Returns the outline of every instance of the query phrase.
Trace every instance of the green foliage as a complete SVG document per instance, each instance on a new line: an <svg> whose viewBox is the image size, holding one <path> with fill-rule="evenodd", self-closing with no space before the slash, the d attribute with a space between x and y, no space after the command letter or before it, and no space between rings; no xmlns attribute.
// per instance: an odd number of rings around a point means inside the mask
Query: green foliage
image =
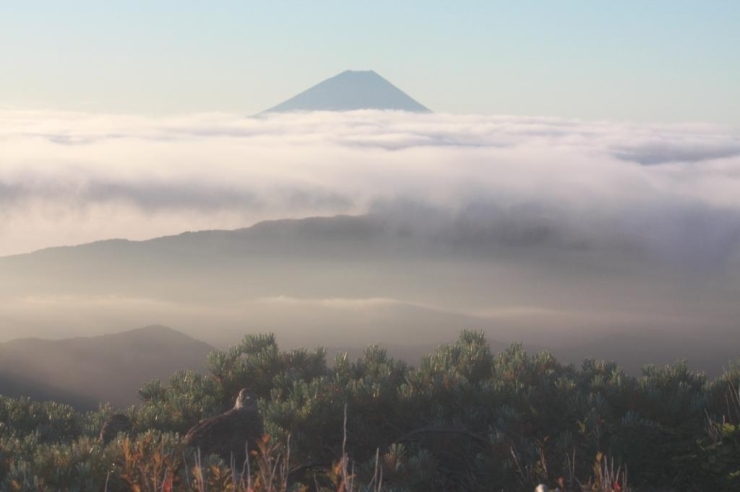
<svg viewBox="0 0 740 492"><path fill-rule="evenodd" d="M68 442L80 436L83 430L83 418L70 406L53 402L36 402L26 398L13 399L7 398L0 398L0 436L11 435L20 437L32 434L39 443L52 442Z"/></svg>
<svg viewBox="0 0 740 492"><path fill-rule="evenodd" d="M628 376L614 363L586 359L580 367L560 364L550 353L527 354L519 344L493 355L482 333L463 331L458 340L424 357L414 368L371 346L354 362L343 354L327 365L324 349L280 351L274 335L247 335L238 346L209 354L207 376L188 371L177 372L166 382L152 381L140 389L141 404L124 411L132 420L137 438L120 437L103 448L95 439L102 423L115 410L107 406L83 415L64 405L0 398L0 490L100 490L161 489L165 483L178 490L284 490L289 477L293 486L322 484L326 490L368 487L374 490L533 490L537 482L579 491L579 482L593 490L606 490L625 477L618 472L626 465L631 483L643 488L674 487L678 490L740 490L740 361L714 382L690 370L685 362L665 367L646 366L640 378ZM183 449L181 437L195 422L230 408L238 391L245 387L257 394L266 432L272 437L251 457L252 475L241 476L213 457L202 457L198 464L192 452ZM283 469L279 488L271 481L275 467Z"/></svg>

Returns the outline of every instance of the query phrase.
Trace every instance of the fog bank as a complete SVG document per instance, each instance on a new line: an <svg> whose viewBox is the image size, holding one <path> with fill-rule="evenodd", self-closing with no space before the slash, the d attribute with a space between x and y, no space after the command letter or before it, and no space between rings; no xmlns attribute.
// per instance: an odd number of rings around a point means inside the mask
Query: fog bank
<svg viewBox="0 0 740 492"><path fill-rule="evenodd" d="M251 118L222 114L203 114L164 118L48 112L1 111L0 126L0 255L16 254L51 246L74 244L115 237L141 239L192 230L244 227L265 219L348 213L357 214L403 208L405 215L428 209L453 216L465 213L471 225L492 220L514 224L546 221L547 235L580 242L584 236L602 242L638 242L662 255L698 264L713 263L733 255L740 235L740 136L734 129L705 125L658 126L501 116L421 115L391 112L312 113Z"/></svg>

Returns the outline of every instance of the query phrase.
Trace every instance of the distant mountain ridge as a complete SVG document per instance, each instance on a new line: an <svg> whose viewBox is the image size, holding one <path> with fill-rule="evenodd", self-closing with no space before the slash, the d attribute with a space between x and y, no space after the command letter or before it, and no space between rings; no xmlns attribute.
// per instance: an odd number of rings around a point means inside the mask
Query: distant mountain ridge
<svg viewBox="0 0 740 492"><path fill-rule="evenodd" d="M38 400L53 400L70 404L82 410L96 409L98 402L109 402L116 406L127 406L138 402L137 390L152 378L166 380L178 370L187 369L201 371L205 369L207 355L213 350L212 346L166 327L154 325L120 333L55 340L32 338L15 339L0 345L0 395L13 397L28 396Z"/></svg>
<svg viewBox="0 0 740 492"><path fill-rule="evenodd" d="M348 111L368 109L377 110L392 110L422 113L430 113L431 111L372 70L368 71L355 71L347 70L316 85L285 101L265 111L264 113L300 112L323 111Z"/></svg>
<svg viewBox="0 0 740 492"><path fill-rule="evenodd" d="M464 219L436 229L416 228L416 223L374 214L266 221L245 229L190 232L143 241L112 240L0 258L0 298L8 307L0 313L0 334L47 333L50 326L58 333L94 333L103 319L108 330L140 325L157 319L219 347L234 343L246 333L275 332L282 346L362 347L372 343L410 347L454 340L461 329L483 330L494 343L524 342L525 346L546 349L570 363L591 356L615 359L636 373L644 363L664 363L687 357L692 367L716 374L740 349L740 342L721 326L710 327L697 339L671 317L654 319L639 312L613 316L592 303L608 297L630 307L637 302L624 296L622 286L603 282L601 272L616 266L592 261L585 248L577 256L557 255L558 240L526 224L496 223L495 233L478 234ZM571 311L569 284L589 284L594 295L577 301ZM646 267L642 288L663 289L674 280L658 277ZM521 278L527 288L527 299L522 300L514 290ZM532 266L548 265L547 275L534 276ZM421 351L403 348L405 352L417 357ZM640 264L627 264L630 276ZM579 305L589 303L589 311L582 312ZM478 316L477 306L487 307Z"/></svg>

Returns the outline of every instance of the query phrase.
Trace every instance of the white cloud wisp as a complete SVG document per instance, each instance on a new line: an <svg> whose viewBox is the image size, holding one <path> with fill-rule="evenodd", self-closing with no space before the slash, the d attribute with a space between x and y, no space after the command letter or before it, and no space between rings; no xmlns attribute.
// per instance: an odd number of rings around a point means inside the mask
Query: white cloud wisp
<svg viewBox="0 0 740 492"><path fill-rule="evenodd" d="M740 237L740 134L732 129L705 125L656 126L501 116L418 115L392 112L315 113L248 118L222 114L205 114L166 118L45 112L1 111L0 126L0 255L16 254L51 246L74 244L115 237L141 239L193 230L244 227L265 219L374 212L409 216L423 222L418 210L434 210L437 215L457 216L462 213L473 227L495 220L513 224L544 219L551 234L603 243L636 242L660 255L701 264L734 257Z"/></svg>

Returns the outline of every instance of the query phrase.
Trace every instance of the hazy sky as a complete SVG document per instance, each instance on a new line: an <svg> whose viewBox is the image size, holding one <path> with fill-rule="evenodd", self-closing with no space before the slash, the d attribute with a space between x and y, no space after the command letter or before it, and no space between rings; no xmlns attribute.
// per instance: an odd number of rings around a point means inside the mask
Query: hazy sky
<svg viewBox="0 0 740 492"><path fill-rule="evenodd" d="M195 0L106 2L49 0L0 2L0 106L7 108L44 108L99 112L168 113L219 111L250 114L270 107L316 83L347 69L373 69L429 107L438 112L558 116L570 118L668 122L702 121L740 126L740 1L570 1L566 2L422 1L200 2Z"/></svg>

